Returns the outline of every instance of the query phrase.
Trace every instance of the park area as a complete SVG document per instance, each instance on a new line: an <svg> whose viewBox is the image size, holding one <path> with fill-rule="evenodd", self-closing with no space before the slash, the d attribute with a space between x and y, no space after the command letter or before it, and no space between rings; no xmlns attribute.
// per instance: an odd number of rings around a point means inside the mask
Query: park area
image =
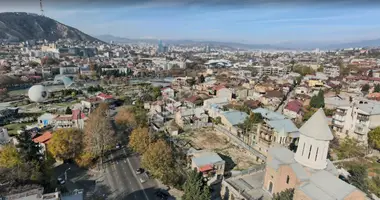
<svg viewBox="0 0 380 200"><path fill-rule="evenodd" d="M222 159L226 161L226 169L239 170L244 170L259 164L255 160L255 156L251 154L246 150L237 146L230 141L229 137L211 128L205 128L197 130L191 131L181 134L180 138L187 141L191 144L193 148L198 149L207 149L215 152L219 154L222 158Z"/></svg>

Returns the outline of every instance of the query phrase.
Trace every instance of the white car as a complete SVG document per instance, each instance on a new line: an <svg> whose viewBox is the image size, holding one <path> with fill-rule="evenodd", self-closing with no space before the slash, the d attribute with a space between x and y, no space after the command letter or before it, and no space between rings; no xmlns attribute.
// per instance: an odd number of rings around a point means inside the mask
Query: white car
<svg viewBox="0 0 380 200"><path fill-rule="evenodd" d="M65 180L63 178L59 177L57 178L57 182L61 185L65 184Z"/></svg>
<svg viewBox="0 0 380 200"><path fill-rule="evenodd" d="M145 183L147 181L145 179L141 178L140 177L140 181L141 183Z"/></svg>

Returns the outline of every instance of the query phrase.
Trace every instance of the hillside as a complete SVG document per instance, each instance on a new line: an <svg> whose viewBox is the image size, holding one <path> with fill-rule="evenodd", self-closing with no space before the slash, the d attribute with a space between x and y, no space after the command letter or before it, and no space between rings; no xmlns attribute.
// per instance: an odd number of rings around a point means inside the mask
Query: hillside
<svg viewBox="0 0 380 200"><path fill-rule="evenodd" d="M0 40L13 41L22 41L35 39L36 40L40 40L45 39L51 41L55 41L59 39L69 39L83 41L99 41L99 40L84 33L75 28L68 26L50 18L42 16L35 14L20 12L6 12L4 13L0 13Z"/></svg>

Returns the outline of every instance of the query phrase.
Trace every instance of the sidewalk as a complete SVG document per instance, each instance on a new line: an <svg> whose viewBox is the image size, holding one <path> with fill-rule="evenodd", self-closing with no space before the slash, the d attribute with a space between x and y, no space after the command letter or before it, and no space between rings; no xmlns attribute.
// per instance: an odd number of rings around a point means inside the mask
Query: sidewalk
<svg viewBox="0 0 380 200"><path fill-rule="evenodd" d="M181 198L183 194L183 192L174 188L169 187L165 185L160 181L156 179L155 179L157 186L157 187L168 191L170 195L174 197L175 200L181 200Z"/></svg>

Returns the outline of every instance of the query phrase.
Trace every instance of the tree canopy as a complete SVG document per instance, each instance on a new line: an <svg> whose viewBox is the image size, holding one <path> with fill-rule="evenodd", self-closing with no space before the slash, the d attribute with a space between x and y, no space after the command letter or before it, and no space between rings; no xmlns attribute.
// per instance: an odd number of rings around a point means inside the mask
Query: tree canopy
<svg viewBox="0 0 380 200"><path fill-rule="evenodd" d="M314 95L311 99L310 102L310 106L314 108L323 108L325 106L324 97L324 93L321 89L318 93L318 95Z"/></svg>
<svg viewBox="0 0 380 200"><path fill-rule="evenodd" d="M187 179L185 182L183 186L184 193L182 197L183 200L191 200L195 199L200 200L209 200L211 199L210 188L203 181L201 173L200 173L195 170L193 170L188 173Z"/></svg>
<svg viewBox="0 0 380 200"><path fill-rule="evenodd" d="M370 88L369 84L364 84L361 89L362 92L368 92Z"/></svg>
<svg viewBox="0 0 380 200"><path fill-rule="evenodd" d="M20 152L27 161L38 160L40 160L42 156L41 153L41 146L37 143L36 143L32 140L31 133L23 128L23 131L18 135L16 137L19 143L18 143L16 147L20 149Z"/></svg>
<svg viewBox="0 0 380 200"><path fill-rule="evenodd" d="M346 137L340 144L338 148L336 149L339 159L351 158L356 157L364 157L366 152L366 147L360 143L360 142L353 138L350 138Z"/></svg>
<svg viewBox="0 0 380 200"><path fill-rule="evenodd" d="M294 193L294 189L287 189L279 193L274 194L273 199L274 200L293 200Z"/></svg>
<svg viewBox="0 0 380 200"><path fill-rule="evenodd" d="M55 131L50 141L49 142L48 148L49 152L53 155L53 157L57 159L62 160L74 159L81 154L83 147L83 133L78 129L71 128L67 129L59 129Z"/></svg>
<svg viewBox="0 0 380 200"><path fill-rule="evenodd" d="M134 151L139 153L142 154L147 150L150 143L150 137L148 132L148 128L139 127L135 129L134 129L131 134L129 138L129 145Z"/></svg>
<svg viewBox="0 0 380 200"><path fill-rule="evenodd" d="M355 164L357 165L352 165L348 171L350 173L350 177L349 175L348 180L351 184L355 186L361 190L366 193L368 193L368 173L367 168L365 165L359 164Z"/></svg>
<svg viewBox="0 0 380 200"><path fill-rule="evenodd" d="M380 127L376 127L375 129L371 130L368 134L368 143L371 148L378 150L380 150Z"/></svg>
<svg viewBox="0 0 380 200"><path fill-rule="evenodd" d="M0 152L0 167L7 168L12 168L19 165L23 163L23 161L20 153L18 152L16 147L12 145L5 145Z"/></svg>
<svg viewBox="0 0 380 200"><path fill-rule="evenodd" d="M154 177L161 179L165 176L165 173L168 173L168 169L172 168L174 165L174 159L172 150L165 140L159 139L159 140L151 144L150 145L143 155L141 163L143 167L144 167L150 171Z"/></svg>

